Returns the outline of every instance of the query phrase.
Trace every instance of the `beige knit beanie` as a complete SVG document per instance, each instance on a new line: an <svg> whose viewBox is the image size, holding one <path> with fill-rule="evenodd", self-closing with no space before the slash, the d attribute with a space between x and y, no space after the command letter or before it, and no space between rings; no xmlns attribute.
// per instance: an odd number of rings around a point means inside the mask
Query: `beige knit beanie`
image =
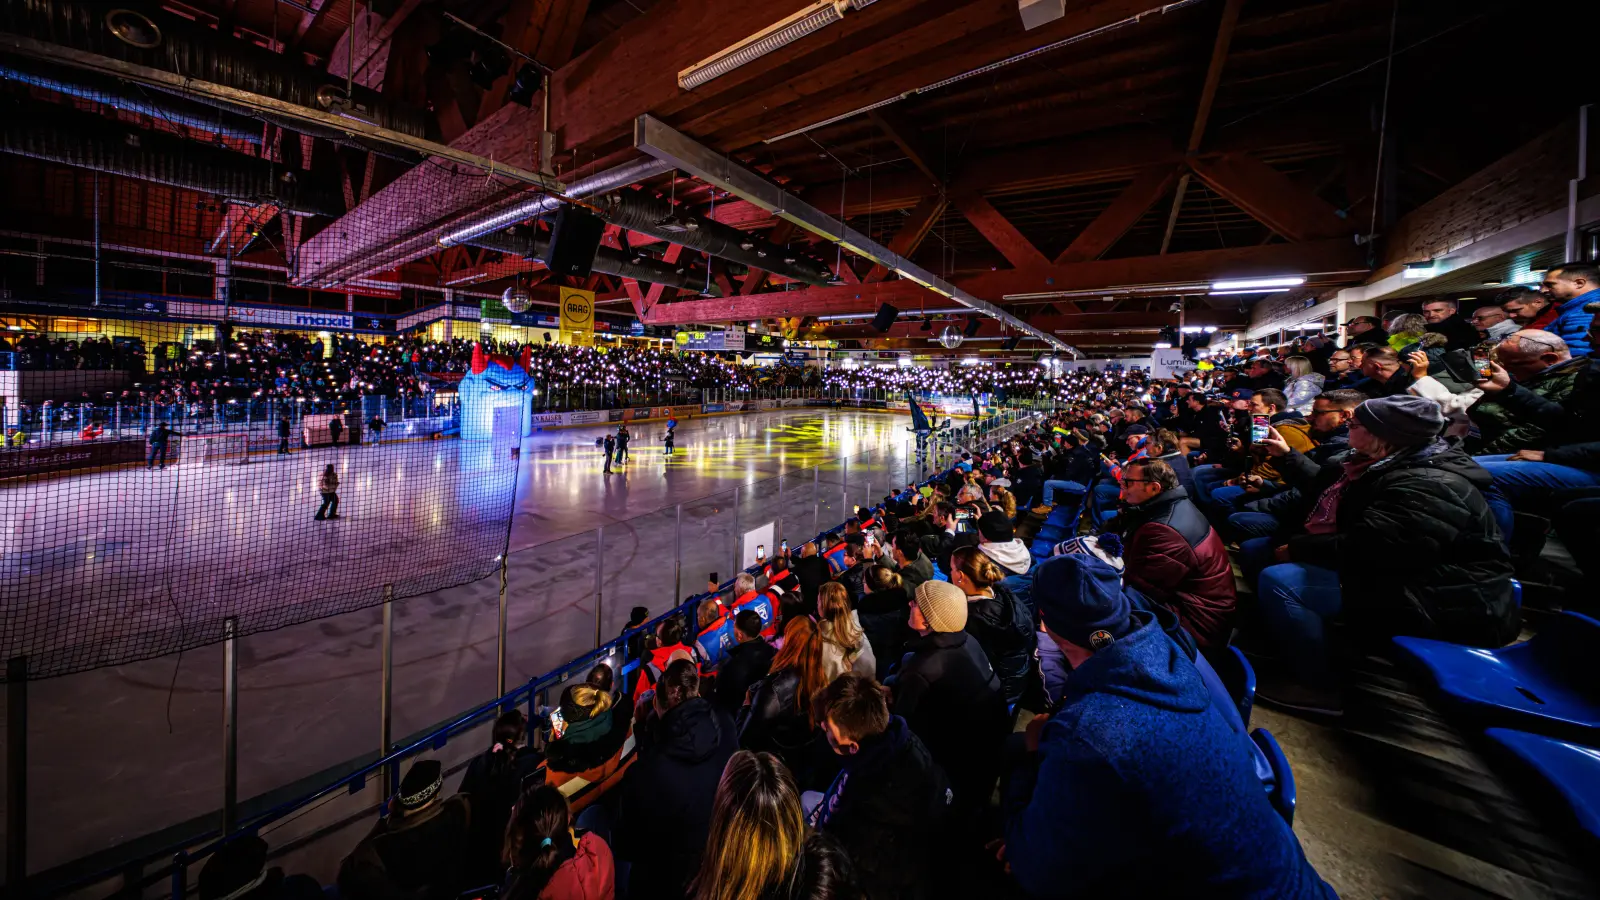
<svg viewBox="0 0 1600 900"><path fill-rule="evenodd" d="M950 633L962 631L967 621L968 603L966 596L961 589L948 582L930 580L919 586L915 593L915 602L928 625L935 633Z"/></svg>

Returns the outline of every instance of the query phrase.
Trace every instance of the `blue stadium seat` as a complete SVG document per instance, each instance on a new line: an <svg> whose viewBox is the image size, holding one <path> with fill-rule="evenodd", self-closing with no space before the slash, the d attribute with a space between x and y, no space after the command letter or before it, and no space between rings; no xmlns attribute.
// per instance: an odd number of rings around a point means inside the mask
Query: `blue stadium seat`
<svg viewBox="0 0 1600 900"><path fill-rule="evenodd" d="M1491 728L1484 735L1506 751L1558 794L1567 805L1578 825L1591 838L1600 842L1600 749L1515 730Z"/></svg>
<svg viewBox="0 0 1600 900"><path fill-rule="evenodd" d="M1071 504L1059 504L1053 507L1045 522L1046 527L1066 528L1073 520L1075 511L1079 504L1073 503Z"/></svg>
<svg viewBox="0 0 1600 900"><path fill-rule="evenodd" d="M1248 726L1251 716L1256 688L1256 677L1253 668L1244 655L1237 647L1229 646L1224 653L1219 654L1214 667L1238 710L1241 720Z"/></svg>
<svg viewBox="0 0 1600 900"><path fill-rule="evenodd" d="M1568 611L1547 624L1532 640L1492 651L1408 636L1393 639L1400 654L1428 672L1446 700L1488 725L1500 725L1595 744L1600 742L1600 678L1595 677L1595 661L1600 658L1600 621Z"/></svg>
<svg viewBox="0 0 1600 900"><path fill-rule="evenodd" d="M1251 736L1256 744L1265 755L1275 776L1274 783L1269 789L1269 800L1286 823L1292 827L1297 800L1297 794L1292 770L1276 739L1268 730L1261 728L1254 731Z"/></svg>

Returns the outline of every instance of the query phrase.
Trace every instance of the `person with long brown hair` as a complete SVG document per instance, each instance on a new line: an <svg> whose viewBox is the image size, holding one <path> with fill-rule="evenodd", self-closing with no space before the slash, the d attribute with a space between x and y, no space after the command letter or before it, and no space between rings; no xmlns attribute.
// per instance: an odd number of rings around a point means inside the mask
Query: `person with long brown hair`
<svg viewBox="0 0 1600 900"><path fill-rule="evenodd" d="M503 859L509 871L502 897L506 900L601 900L615 895L615 866L610 848L600 836L590 831L578 836L573 826L571 812L565 796L554 786L542 785L525 793L514 810L504 838Z"/></svg>
<svg viewBox="0 0 1600 900"><path fill-rule="evenodd" d="M823 674L822 640L811 618L799 618L789 622L785 628L783 645L772 661L770 674L752 688L749 703L740 712L740 746L745 749L776 753L793 772L803 772L809 749L815 743L817 732L810 699L828 683Z"/></svg>
<svg viewBox="0 0 1600 900"><path fill-rule="evenodd" d="M751 900L784 895L807 834L798 792L790 772L776 755L740 750L729 760L716 791L710 829L700 867L690 892L694 900Z"/></svg>
<svg viewBox="0 0 1600 900"><path fill-rule="evenodd" d="M862 674L873 675L876 671L876 660L873 649L866 639L857 611L852 609L847 590L842 584L831 582L821 586L818 598L818 621L816 626L821 642L823 681L828 682L844 672L853 670Z"/></svg>

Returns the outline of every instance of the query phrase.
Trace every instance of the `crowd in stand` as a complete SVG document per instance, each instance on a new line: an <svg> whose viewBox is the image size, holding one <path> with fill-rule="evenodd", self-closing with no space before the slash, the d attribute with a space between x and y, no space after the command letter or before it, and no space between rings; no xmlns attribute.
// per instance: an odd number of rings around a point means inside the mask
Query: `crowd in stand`
<svg viewBox="0 0 1600 900"><path fill-rule="evenodd" d="M0 332L0 353L15 353L15 368L27 370L119 370L144 371L144 349L137 341L113 341L108 337L88 338L79 341L63 337L54 339L41 334L26 334L9 336Z"/></svg>

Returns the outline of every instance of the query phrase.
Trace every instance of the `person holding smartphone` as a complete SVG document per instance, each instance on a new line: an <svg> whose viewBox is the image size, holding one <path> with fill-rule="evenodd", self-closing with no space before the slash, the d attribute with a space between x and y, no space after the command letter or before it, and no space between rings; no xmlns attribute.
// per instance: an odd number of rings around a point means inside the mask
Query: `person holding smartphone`
<svg viewBox="0 0 1600 900"><path fill-rule="evenodd" d="M1274 428L1295 451L1306 452L1315 446L1309 435L1311 425L1289 406L1283 391L1269 388L1254 392L1248 401L1247 411L1251 438L1248 468L1239 475L1211 488L1199 502L1213 522L1225 522L1229 516L1239 511L1243 503L1272 496L1283 489L1283 478L1270 458L1260 446Z"/></svg>

